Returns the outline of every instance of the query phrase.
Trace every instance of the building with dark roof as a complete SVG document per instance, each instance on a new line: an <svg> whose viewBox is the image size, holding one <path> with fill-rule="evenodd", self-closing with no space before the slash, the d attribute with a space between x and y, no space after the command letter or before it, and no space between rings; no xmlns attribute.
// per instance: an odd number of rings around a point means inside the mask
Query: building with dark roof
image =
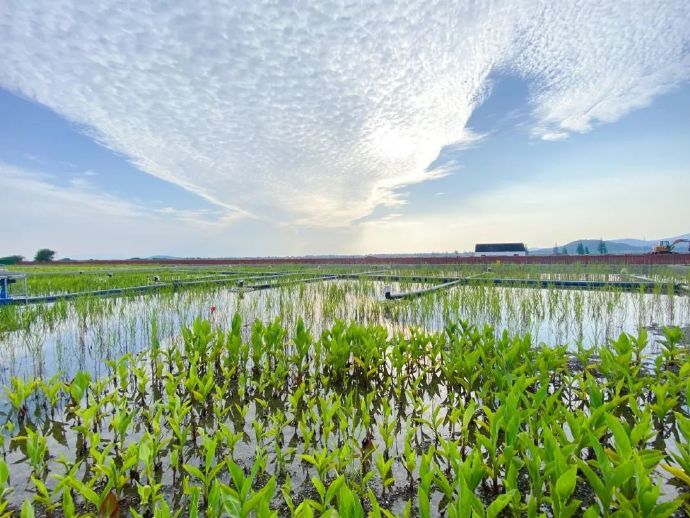
<svg viewBox="0 0 690 518"><path fill-rule="evenodd" d="M475 256L526 256L529 252L523 243L488 243L484 244L475 244Z"/></svg>

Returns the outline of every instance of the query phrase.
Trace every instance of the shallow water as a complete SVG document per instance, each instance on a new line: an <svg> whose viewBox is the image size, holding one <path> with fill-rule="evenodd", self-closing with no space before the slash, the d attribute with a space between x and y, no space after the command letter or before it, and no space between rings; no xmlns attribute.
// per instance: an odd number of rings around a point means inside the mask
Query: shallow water
<svg viewBox="0 0 690 518"><path fill-rule="evenodd" d="M49 378L57 373L69 380L78 370L87 370L97 377L106 372L106 361L149 348L153 332L164 346L174 345L178 339L180 326L191 324L195 318L210 318L219 328L228 329L234 313L239 313L247 327L256 319L266 322L280 318L287 329L293 329L298 318L302 318L315 336L338 320L384 325L390 333L404 332L414 327L440 331L447 323L461 320L494 326L499 333L506 329L510 334L530 334L534 342L555 345L566 344L574 351L579 344L586 347L604 344L608 338L617 337L622 332L637 334L642 327L651 329L648 353L656 354L661 326L688 326L690 322L690 297L659 294L472 286L459 286L410 300L390 301L383 299L384 288L387 284L394 291L406 291L419 288L420 284L338 280L288 286L260 291L239 292L228 288L198 289L162 294L120 298L100 298L78 303L66 303L65 316L57 321L39 318L28 330L0 334L0 384L6 384L12 376Z"/></svg>
<svg viewBox="0 0 690 518"><path fill-rule="evenodd" d="M570 347L600 345L624 331L636 334L642 326L653 329L647 351L652 356L658 351L659 326L690 324L690 303L687 297L629 293L544 290L474 286L462 286L407 301L388 301L383 298L384 283L372 281L329 281L244 293L228 289L190 290L171 294L115 299L99 299L66 305L66 317L54 323L38 320L28 332L10 333L1 338L0 353L4 384L12 376L49 378L56 373L70 380L78 370L88 370L96 378L107 374L106 362L126 354L146 350L155 339L165 348L180 345L180 327L189 324L197 317L210 318L218 328L229 329L233 314L240 313L247 328L255 318L268 323L279 316L286 327L293 329L301 316L315 337L337 319L383 325L390 333L408 333L414 326L436 331L459 319L496 326L496 334L505 330L516 335L530 333L534 343L541 342L553 345L567 343ZM249 411L246 416L233 422L234 429L243 432L245 438L237 444L236 459L246 467L253 463L257 446L252 425L257 420L269 421L269 415L278 411L289 412L286 401L259 390L244 399ZM56 460L61 454L73 459L77 438L74 428L75 419L62 409L51 419L39 407L26 418L48 438L50 472L62 472ZM376 413L384 399L396 409L395 418L398 426L392 450L398 455L403 447L406 419L430 419L433 406L444 406L444 415L452 410L445 385L430 382L418 394L429 407L416 417L408 405L397 406L388 394L377 392ZM394 483L386 497L392 509L400 514L407 498L412 498L406 473L399 461L393 467ZM308 477L311 472L297 455L292 455L285 468L290 473L299 496L310 495ZM15 480L27 480L29 472L20 443L14 441L7 458ZM295 446L298 454L312 449L300 446L301 439L294 425L284 429L284 442ZM431 427L420 428L417 446L420 454L432 443ZM135 428L127 436L130 443L139 441L147 416L140 414ZM346 433L358 445L364 437L364 429L350 422ZM18 502L33 493L28 483L15 486L14 501ZM175 498L172 474L164 468L164 481L171 501ZM391 283L393 291L413 290L421 285ZM102 443L110 442L114 436L107 426L102 426ZM228 407L241 402L234 390L227 393ZM434 433L450 437L452 430L445 424L436 428ZM200 454L194 442L189 461L199 462ZM322 397L345 394L328 387L321 392ZM379 480L370 482L378 495L383 493ZM320 444L321 448L333 448L335 444L333 438ZM257 396L268 403L263 409L252 400ZM3 395L0 399L0 413L9 406ZM376 428L382 424L381 414L374 413ZM664 494L671 497L676 494L666 485ZM383 438L375 431L374 440L380 445ZM354 464L352 477L362 468ZM437 491L434 506L441 498ZM320 423L310 423L316 430ZM276 469L272 463L269 474Z"/></svg>

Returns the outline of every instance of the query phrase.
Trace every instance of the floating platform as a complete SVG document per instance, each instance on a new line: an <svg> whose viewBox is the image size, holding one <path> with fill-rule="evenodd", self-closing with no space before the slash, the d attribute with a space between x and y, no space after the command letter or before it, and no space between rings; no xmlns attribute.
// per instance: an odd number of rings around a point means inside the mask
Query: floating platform
<svg viewBox="0 0 690 518"><path fill-rule="evenodd" d="M436 285L426 288L405 292L394 293L389 290L385 291L384 295L387 300L393 300L407 298L413 298L422 296L438 290L449 288L460 284L461 280L456 280Z"/></svg>

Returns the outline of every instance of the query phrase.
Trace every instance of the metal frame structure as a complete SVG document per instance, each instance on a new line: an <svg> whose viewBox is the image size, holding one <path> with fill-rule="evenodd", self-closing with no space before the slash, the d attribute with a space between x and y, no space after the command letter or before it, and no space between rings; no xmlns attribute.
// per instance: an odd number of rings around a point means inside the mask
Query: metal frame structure
<svg viewBox="0 0 690 518"><path fill-rule="evenodd" d="M11 272L0 268L0 305L8 304L15 300L23 300L26 302L28 300L27 275L24 273ZM18 282L21 281L23 288L23 296L18 296L10 297L9 290L10 285Z"/></svg>

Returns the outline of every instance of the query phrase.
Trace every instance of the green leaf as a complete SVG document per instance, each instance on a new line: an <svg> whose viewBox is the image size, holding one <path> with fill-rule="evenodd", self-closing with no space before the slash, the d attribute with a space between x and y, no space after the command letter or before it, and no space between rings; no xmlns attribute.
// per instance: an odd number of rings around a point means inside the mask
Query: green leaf
<svg viewBox="0 0 690 518"><path fill-rule="evenodd" d="M412 504L411 500L407 500L406 503L405 507L403 511L403 518L410 518L411 514Z"/></svg>
<svg viewBox="0 0 690 518"><path fill-rule="evenodd" d="M330 485L325 495L324 503L329 504L338 492L345 482L344 475L341 475L335 479Z"/></svg>
<svg viewBox="0 0 690 518"><path fill-rule="evenodd" d="M190 490L191 496L188 502L188 506L189 518L198 518L199 509L200 491L198 487L194 486Z"/></svg>
<svg viewBox="0 0 690 518"><path fill-rule="evenodd" d="M509 504L514 497L518 490L513 489L507 493L501 495L496 498L488 507L486 511L486 518L493 518L497 517L500 512Z"/></svg>
<svg viewBox="0 0 690 518"><path fill-rule="evenodd" d="M208 476L209 480L215 479L220 470L224 467L224 464L218 464L211 469Z"/></svg>
<svg viewBox="0 0 690 518"><path fill-rule="evenodd" d="M49 492L47 488L43 482L33 476L30 477L32 481L36 487L38 493L45 497L49 496Z"/></svg>
<svg viewBox="0 0 690 518"><path fill-rule="evenodd" d="M596 495L604 506L608 506L610 499L610 489L608 489L602 481L584 461L579 460L580 469L585 476Z"/></svg>
<svg viewBox="0 0 690 518"><path fill-rule="evenodd" d="M419 486L418 493L418 498L419 512L420 518L431 518L430 503L428 494L426 490L421 486Z"/></svg>
<svg viewBox="0 0 690 518"><path fill-rule="evenodd" d="M313 518L313 511L311 506L311 502L308 498L298 505L295 511L295 518Z"/></svg>
<svg viewBox="0 0 690 518"><path fill-rule="evenodd" d="M556 492L560 500L563 504L567 502L575 488L577 477L577 466L574 466L562 474L558 479L556 483Z"/></svg>
<svg viewBox="0 0 690 518"><path fill-rule="evenodd" d="M264 488L257 492L242 505L242 512L243 516L247 516L252 511L262 502L266 501L270 501L275 490L276 480L275 482L275 477L271 477L271 478Z"/></svg>
<svg viewBox="0 0 690 518"><path fill-rule="evenodd" d="M624 460L630 459L632 451L630 440L623 426L618 419L610 414L606 414L605 418L609 427L613 434L617 452L622 456Z"/></svg>
<svg viewBox="0 0 690 518"><path fill-rule="evenodd" d="M672 501L662 503L656 506L654 510L654 514L655 518L667 518L674 514L677 509L679 508L683 500L677 499Z"/></svg>
<svg viewBox="0 0 690 518"><path fill-rule="evenodd" d="M470 403L467 407L463 413L462 424L463 430L467 430L470 422L476 410L476 404L473 398Z"/></svg>
<svg viewBox="0 0 690 518"><path fill-rule="evenodd" d="M690 487L690 475L681 469L677 467L666 464L661 464L661 467L670 473L675 477L684 482Z"/></svg>
<svg viewBox="0 0 690 518"><path fill-rule="evenodd" d="M565 518L569 518L575 514L579 510L580 500L573 500L566 506L561 510L560 517Z"/></svg>
<svg viewBox="0 0 690 518"><path fill-rule="evenodd" d="M5 461L1 459L0 460L0 487L4 487L7 482L9 478L9 470L7 465Z"/></svg>
<svg viewBox="0 0 690 518"><path fill-rule="evenodd" d="M325 496L326 490L324 485L321 480L317 477L312 475L311 479L312 483L317 491L322 502L325 501Z"/></svg>
<svg viewBox="0 0 690 518"><path fill-rule="evenodd" d="M306 461L314 466L318 466L318 463L314 457L314 456L306 454L301 454L300 456L302 460Z"/></svg>
<svg viewBox="0 0 690 518"><path fill-rule="evenodd" d="M34 508L32 504L30 499L26 499L23 504L21 510L21 518L34 518L35 514Z"/></svg>
<svg viewBox="0 0 690 518"><path fill-rule="evenodd" d="M92 504L97 507L100 505L100 497L93 489L77 479L72 478L68 480L69 485L74 489L83 497Z"/></svg>
<svg viewBox="0 0 690 518"><path fill-rule="evenodd" d="M205 477L201 470L197 467L188 464L184 464L183 467L187 472L200 480L200 481L205 482Z"/></svg>
<svg viewBox="0 0 690 518"><path fill-rule="evenodd" d="M62 497L62 510L65 518L73 518L75 511L75 506L71 494L71 490L64 490Z"/></svg>
<svg viewBox="0 0 690 518"><path fill-rule="evenodd" d="M635 471L635 467L633 461L628 461L621 464L614 469L612 476L612 480L615 485L619 487L623 486L633 476Z"/></svg>

